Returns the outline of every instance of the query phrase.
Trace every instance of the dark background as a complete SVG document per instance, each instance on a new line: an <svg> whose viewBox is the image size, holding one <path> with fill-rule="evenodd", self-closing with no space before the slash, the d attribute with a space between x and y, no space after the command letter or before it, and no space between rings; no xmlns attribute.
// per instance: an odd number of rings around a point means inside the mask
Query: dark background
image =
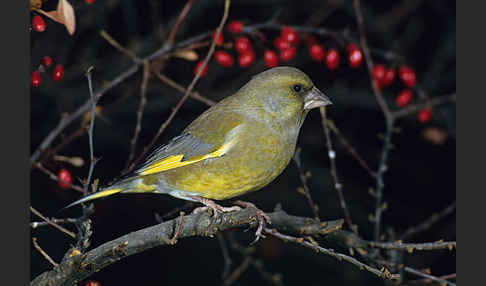
<svg viewBox="0 0 486 286"><path fill-rule="evenodd" d="M35 150L45 136L57 125L61 113L73 111L89 97L84 73L88 66L94 65L95 89L125 70L132 64L129 58L121 54L98 35L99 30L105 29L117 40L140 56L148 55L161 46L183 5L183 1L97 1L92 6L80 1L72 1L77 17L77 31L71 38L62 25L46 19L47 29L42 33L31 32L31 71L35 70L43 55L49 55L65 67L65 78L60 82L55 82L44 73L41 87L31 89L31 153ZM389 206L384 215L384 232L391 228L399 234L455 201L456 172L455 106L450 104L434 108L434 119L428 124L419 123L413 114L397 122L401 132L393 137L394 148L391 153L385 180L385 200ZM405 1L362 1L362 6L369 45L378 49L392 51L404 57L399 61L387 61L375 55L374 62L397 66L405 62L416 70L419 84L431 97L454 93L456 89L456 10L454 1ZM339 47L343 57L339 71L328 71L324 65L311 61L306 48L301 44L296 57L288 64L304 70L319 88L332 98L334 105L327 109L329 115L345 136L372 167L376 168L382 145L379 134L384 132L384 119L372 93L367 72L363 66L357 70L350 69L344 62L345 51L331 38L320 39L326 47ZM216 239L202 238L188 238L171 247L160 247L131 257L108 267L91 277L104 285L137 283L144 285L167 283L220 283L223 264L222 254ZM104 106L103 117L97 119L94 136L95 155L102 158L95 168L94 176L104 183L119 175L127 160L138 107L141 72L105 94L99 105ZM371 274L360 271L354 266L278 240L266 239L255 245L270 272L281 273L285 284L292 285L304 282L311 285L329 283L368 285L381 282ZM279 10L278 22L295 25L307 25L310 19L318 19L318 26L336 30L349 29L354 38L358 38L353 9L350 1L232 1L229 20L241 19L250 24L265 22ZM146 195L120 195L95 202L96 212L92 217L93 225L92 248L129 232L155 224L154 212L163 214L186 202L168 196ZM343 217L331 180L327 150L318 112L312 110L303 126L299 140L304 168L313 174L308 183L323 221ZM360 233L364 239L372 239L373 226L367 216L374 211L374 198L367 192L375 183L333 136L336 151L338 173L344 185L344 194L354 223L358 224ZM312 216L305 197L295 191L300 185L295 164L291 163L282 175L261 191L241 197L257 204L262 210L271 211L278 202L292 215ZM224 68L212 61L207 75L195 87L201 94L216 101L234 92L253 75L264 70L262 45L254 41L257 62L248 68ZM43 173L33 168L31 175L31 205L48 217L77 217L80 213L79 207L59 214L60 209L80 196L74 191L61 189ZM154 78L148 84L147 102L137 152L148 143L177 102L180 94ZM221 20L223 1L196 1L176 37L179 41L215 28ZM456 272L455 252L436 251L408 254L405 262L415 268L431 268L433 274L438 276ZM44 249L58 262L73 241L63 234L50 228L32 230ZM205 104L189 99L158 142L163 144L176 135L206 108ZM456 239L455 218L450 216L415 238L415 242ZM163 73L182 84L187 86L192 79L195 63L179 59L170 59ZM88 137L83 135L58 153L67 156L80 156L89 161ZM61 168L69 168L75 179L87 177L88 165L80 168L52 160L45 163L46 167L56 173ZM422 136L424 128L433 126L447 132L448 138L442 145L433 144ZM51 267L32 246L31 251L31 279ZM237 281L236 285L269 284L252 268ZM383 92L392 107L394 97L403 87L397 83ZM236 236L245 246L252 241L251 232L237 232ZM79 128L80 122L76 122L62 133L66 135ZM231 252L236 267L242 261L238 253ZM55 8L57 1L47 1L43 9ZM266 36L272 40L278 32L264 30ZM343 253L347 250L332 246ZM225 34L226 42L232 38Z"/></svg>

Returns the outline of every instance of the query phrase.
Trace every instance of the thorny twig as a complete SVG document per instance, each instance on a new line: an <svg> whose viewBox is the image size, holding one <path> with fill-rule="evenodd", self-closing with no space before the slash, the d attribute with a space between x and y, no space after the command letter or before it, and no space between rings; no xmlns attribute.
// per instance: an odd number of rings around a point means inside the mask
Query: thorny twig
<svg viewBox="0 0 486 286"><path fill-rule="evenodd" d="M307 182L307 178L302 168L300 157L301 148L297 148L293 157L294 161L296 164L301 182L303 187L305 198L306 196L309 205L316 220L319 220L318 207L314 202L311 196L309 186L308 188Z"/></svg>
<svg viewBox="0 0 486 286"><path fill-rule="evenodd" d="M368 241L368 246L375 248L390 249L405 250L409 252L413 252L415 250L428 250L447 249L451 250L456 247L456 241L447 242L437 241L439 242L423 243L413 243L391 242L378 242Z"/></svg>
<svg viewBox="0 0 486 286"><path fill-rule="evenodd" d="M332 146L332 142L330 137L329 130L326 123L326 110L324 106L320 107L321 121L324 131L326 139L326 143L328 150L328 156L330 160L331 170L331 175L333 179L335 188L338 194L340 205L343 211L348 226L353 232L357 232L356 228L352 223L350 214L343 194L342 185L339 180L335 160L336 154Z"/></svg>
<svg viewBox="0 0 486 286"><path fill-rule="evenodd" d="M376 260L376 262L381 263L379 264L390 266L388 267L396 266L401 269L402 269L406 272L435 281L441 283L445 285L456 286L456 284L438 277L428 274L425 273L416 269L406 266L402 264L398 265L394 263L388 261L380 260Z"/></svg>
<svg viewBox="0 0 486 286"><path fill-rule="evenodd" d="M378 84L374 79L372 75L372 70L374 65L372 60L367 42L364 25L364 22L361 10L360 0L353 0L353 5L360 36L360 45L364 55L369 76L376 100L382 111L385 117L386 125L386 133L383 145L383 147L377 171L375 172L376 176L376 187L375 194L376 202L374 220L375 225L374 234L374 240L376 241L380 240L381 217L382 211L382 204L384 184L384 174L387 169L387 161L389 152L391 148L391 142L394 125L394 119L390 110L378 86Z"/></svg>
<svg viewBox="0 0 486 286"><path fill-rule="evenodd" d="M391 274L387 269L379 270L361 262L354 258L334 251L331 249L327 249L322 247L317 244L308 241L303 238L299 238L288 235L283 234L274 229L264 228L265 232L276 237L281 239L285 241L289 241L309 248L321 253L328 255L337 259L340 261L343 260L352 264L360 268L360 269L364 269L374 274L379 277L386 279L394 280L399 279L400 276L397 274Z"/></svg>

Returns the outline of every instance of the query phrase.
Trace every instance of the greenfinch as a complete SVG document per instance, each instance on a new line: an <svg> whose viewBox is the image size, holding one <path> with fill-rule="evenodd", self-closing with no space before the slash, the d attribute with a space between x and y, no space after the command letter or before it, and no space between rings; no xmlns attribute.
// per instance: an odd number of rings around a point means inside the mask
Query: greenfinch
<svg viewBox="0 0 486 286"><path fill-rule="evenodd" d="M119 193L152 193L167 194L181 199L199 202L214 210L214 214L220 212L233 210L236 208L224 208L216 204L213 200L223 200L261 189L275 179L289 163L294 153L299 131L308 112L314 108L331 104L329 98L316 88L309 77L301 71L292 67L274 67L255 76L234 94L225 98L204 112L167 144L158 148L139 166L132 172L122 176L98 192L91 194L72 203L68 207L99 198ZM254 206L249 203L240 202L244 207Z"/></svg>

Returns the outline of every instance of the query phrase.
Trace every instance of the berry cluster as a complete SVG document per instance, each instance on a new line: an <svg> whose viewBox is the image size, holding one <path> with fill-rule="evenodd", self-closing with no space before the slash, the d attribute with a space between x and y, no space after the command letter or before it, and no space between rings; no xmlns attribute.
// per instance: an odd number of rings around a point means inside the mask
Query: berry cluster
<svg viewBox="0 0 486 286"><path fill-rule="evenodd" d="M52 67L53 65L53 59L49 56L44 56L41 61L41 64L38 69L34 71L31 75L30 80L31 85L34 87L38 87L41 83L41 72L43 72L48 68ZM61 64L57 64L54 68L52 74L52 76L53 80L58 81L62 80L62 79L64 75L64 68Z"/></svg>
<svg viewBox="0 0 486 286"><path fill-rule="evenodd" d="M397 107L402 108L408 105L412 102L413 98L413 93L411 89L415 87L416 83L416 74L414 70L407 66L403 65L398 68L398 76L402 85L406 88L401 91L398 94L395 98L395 103ZM380 64L376 64L372 70L372 75L375 82L377 84L378 88L382 89L391 85L395 79L396 73L395 69L391 68L387 68ZM417 115L417 118L420 122L425 123L431 120L432 112L430 108L426 108L419 111Z"/></svg>
<svg viewBox="0 0 486 286"><path fill-rule="evenodd" d="M293 28L285 25L280 31L280 34L271 42L272 46L264 48L263 59L266 67L271 68L278 66L280 61L284 63L293 59L297 53L297 48L301 41L299 33ZM255 51L250 40L247 36L242 34L244 29L244 24L240 21L232 21L226 26L225 30L234 38L232 47L237 52L237 62L239 66L245 68L250 66L255 60ZM323 62L329 70L334 70L338 68L340 63L340 55L338 50L334 48L329 49L327 52L323 45L317 42L314 36L306 36L304 41L307 46L309 54L312 60L318 62ZM362 52L355 43L350 43L347 48L349 66L352 68L357 68L361 65L363 58ZM235 60L233 54L223 49L218 49L214 55L215 61L220 65L224 67L233 67ZM201 76L205 76L209 67L203 66L203 62L199 61L194 70L194 75L202 68ZM224 42L224 37L222 32L215 41L218 46L223 46ZM215 32L213 32L212 39L215 39Z"/></svg>

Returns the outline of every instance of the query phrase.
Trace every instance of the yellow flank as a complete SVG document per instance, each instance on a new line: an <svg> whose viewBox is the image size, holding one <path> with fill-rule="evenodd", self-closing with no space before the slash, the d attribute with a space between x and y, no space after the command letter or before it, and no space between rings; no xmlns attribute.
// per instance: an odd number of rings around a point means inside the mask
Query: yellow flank
<svg viewBox="0 0 486 286"><path fill-rule="evenodd" d="M137 190L138 188L137 192L151 192L155 190L156 188L156 186L154 185L149 185L142 183L144 182L139 182L141 183L137 184Z"/></svg>
<svg viewBox="0 0 486 286"><path fill-rule="evenodd" d="M182 161L184 155L182 154L169 156L160 161L154 163L145 168L145 171L142 171L140 174L144 176L165 171L172 169L177 168L198 162L209 158L213 158L222 156L232 145L232 141L231 141L224 144L218 149L208 154L200 156L195 157L188 160Z"/></svg>

